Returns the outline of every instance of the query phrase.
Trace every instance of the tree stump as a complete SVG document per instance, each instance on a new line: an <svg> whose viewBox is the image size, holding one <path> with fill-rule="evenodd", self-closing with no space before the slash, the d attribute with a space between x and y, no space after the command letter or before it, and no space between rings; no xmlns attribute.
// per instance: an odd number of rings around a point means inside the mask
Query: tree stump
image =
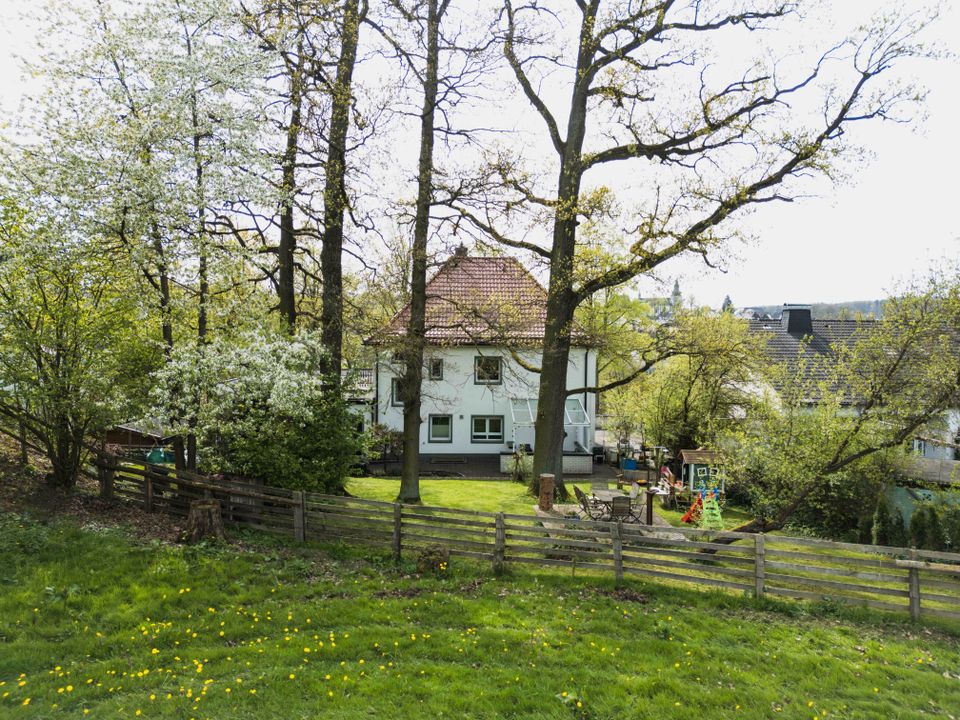
<svg viewBox="0 0 960 720"><path fill-rule="evenodd" d="M555 475L545 473L540 475L539 492L539 501L538 505L540 510L547 512L552 510L554 497L555 483Z"/></svg>
<svg viewBox="0 0 960 720"><path fill-rule="evenodd" d="M450 556L449 549L439 545L432 545L427 547L419 553L417 560L417 571L419 575L433 574L439 576L443 576L448 569Z"/></svg>
<svg viewBox="0 0 960 720"><path fill-rule="evenodd" d="M187 523L186 538L188 542L195 543L205 539L226 540L219 500L204 499L191 501Z"/></svg>

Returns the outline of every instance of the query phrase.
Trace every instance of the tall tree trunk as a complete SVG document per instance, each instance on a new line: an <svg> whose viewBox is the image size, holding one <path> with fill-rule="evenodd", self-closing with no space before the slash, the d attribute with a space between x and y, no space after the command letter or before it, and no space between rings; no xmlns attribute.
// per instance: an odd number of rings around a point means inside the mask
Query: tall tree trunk
<svg viewBox="0 0 960 720"><path fill-rule="evenodd" d="M569 253L554 253L547 304L547 319L541 368L535 435L533 472L536 479L543 473L555 474L555 487L557 495L562 499L566 499L567 493L563 480L562 465L568 361L571 342L571 328L575 307L572 291L565 284L558 269L562 266L572 269L573 229L558 221L555 232L569 233L571 237L562 242L571 249Z"/></svg>
<svg viewBox="0 0 960 720"><path fill-rule="evenodd" d="M302 41L297 51L297 64L289 70L289 102L291 109L290 121L286 131L286 140L281 162L281 187L283 195L279 218L280 232L278 251L278 286L279 309L282 320L290 334L295 333L297 316L296 306L295 269L295 254L297 243L295 224L295 198L297 190L296 175L301 126L303 94L302 82L303 62Z"/></svg>
<svg viewBox="0 0 960 720"><path fill-rule="evenodd" d="M423 83L424 95L421 118L420 149L418 165L418 191L416 203L412 259L410 315L404 352L405 366L402 385L402 395L404 402L403 454L399 500L406 502L419 502L419 449L421 418L421 397L424 361L427 251L433 191L434 120L438 90L439 34L440 15L439 0L428 0L426 64Z"/></svg>
<svg viewBox="0 0 960 720"><path fill-rule="evenodd" d="M574 85L567 122L567 137L559 152L560 160L557 189L557 207L555 211L543 354L541 366L538 406L535 430L534 474L537 479L541 473L554 473L556 494L563 500L568 494L562 477L562 453L569 354L574 313L578 303L573 284L579 197L582 175L582 149L585 135L587 111L587 85L579 82ZM584 78L594 52L592 36L596 10L592 5L583 11L578 54L578 77Z"/></svg>
<svg viewBox="0 0 960 720"><path fill-rule="evenodd" d="M324 231L321 254L321 272L323 281L321 317L321 339L328 353L326 372L335 385L339 386L342 363L343 308L342 287L342 254L344 231L344 217L347 201L345 187L347 135L349 130L353 72L356 62L361 14L359 0L348 0L345 4L341 42L341 52L338 60L336 81L333 87L324 196Z"/></svg>
<svg viewBox="0 0 960 720"><path fill-rule="evenodd" d="M164 343L165 360L171 362L174 346L172 307L169 272L163 240L159 227L154 223L152 228L153 244L157 267L157 279L160 291L159 305L161 317L161 330ZM176 469L185 469L185 448L183 436L174 436L172 442ZM179 388L172 386L169 391L172 396L180 392Z"/></svg>
<svg viewBox="0 0 960 720"><path fill-rule="evenodd" d="M20 464L25 467L29 462L27 434L26 424L21 420L18 424L18 429L20 457Z"/></svg>
<svg viewBox="0 0 960 720"><path fill-rule="evenodd" d="M196 226L195 230L198 252L198 297L197 346L198 352L202 353L207 340L207 308L209 293L208 247L206 238L205 209L204 166L201 152L203 135L203 129L200 124L197 91L194 87L190 99L196 199ZM197 444L196 429L198 422L198 412L201 399L199 389L196 387L192 400L192 407L187 421L188 427L186 455L186 466L188 470L197 471ZM188 55L193 55L193 46L190 34L184 26L184 35Z"/></svg>

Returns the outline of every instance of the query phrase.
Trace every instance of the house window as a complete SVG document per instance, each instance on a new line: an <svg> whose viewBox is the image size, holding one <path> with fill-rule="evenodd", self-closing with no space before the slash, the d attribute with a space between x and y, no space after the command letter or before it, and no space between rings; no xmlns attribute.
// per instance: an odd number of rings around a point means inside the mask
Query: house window
<svg viewBox="0 0 960 720"><path fill-rule="evenodd" d="M400 378L391 378L391 405L395 407L403 407L403 402L400 391Z"/></svg>
<svg viewBox="0 0 960 720"><path fill-rule="evenodd" d="M443 358L431 358L428 362L428 374L429 380L434 381L443 380Z"/></svg>
<svg viewBox="0 0 960 720"><path fill-rule="evenodd" d="M502 383L502 358L491 356L475 356L475 384L488 384L493 385Z"/></svg>
<svg viewBox="0 0 960 720"><path fill-rule="evenodd" d="M912 449L914 453L920 456L926 456L926 441L918 438L913 439L913 445Z"/></svg>
<svg viewBox="0 0 960 720"><path fill-rule="evenodd" d="M430 415L428 427L428 440L432 443L448 443L452 442L452 415Z"/></svg>
<svg viewBox="0 0 960 720"><path fill-rule="evenodd" d="M475 443L499 443L503 442L504 436L503 428L504 422L503 416L471 416L471 441Z"/></svg>

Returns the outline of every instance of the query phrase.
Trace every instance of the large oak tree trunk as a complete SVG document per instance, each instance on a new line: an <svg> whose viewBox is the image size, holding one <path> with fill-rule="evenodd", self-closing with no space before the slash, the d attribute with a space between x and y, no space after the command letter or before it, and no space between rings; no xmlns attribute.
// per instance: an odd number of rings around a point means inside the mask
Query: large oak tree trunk
<svg viewBox="0 0 960 720"><path fill-rule="evenodd" d="M578 302L574 289L574 261L578 220L578 206L582 172L581 156L585 130L587 94L578 87L574 90L567 125L567 139L561 152L551 257L543 356L541 366L538 406L535 433L534 474L537 479L542 472L555 474L555 491L564 500L568 495L562 475L562 452L564 429L567 373L574 315ZM580 63L589 63L589 56L581 48Z"/></svg>
<svg viewBox="0 0 960 720"><path fill-rule="evenodd" d="M434 119L438 89L439 33L440 14L438 0L428 0L426 65L423 84L424 94L421 119L420 149L418 167L418 188L412 257L410 314L404 355L405 365L402 386L404 402L403 454L399 500L406 502L419 502L419 454L421 398L426 324L425 318L427 249L433 188Z"/></svg>
<svg viewBox="0 0 960 720"><path fill-rule="evenodd" d="M350 120L349 116L352 96L352 82L358 47L360 15L359 0L348 0L345 5L341 41L341 52L338 60L336 82L333 89L330 122L324 197L324 231L321 253L321 272L323 281L321 317L321 339L328 353L326 373L335 385L339 385L342 362L343 315L342 256L344 232L344 216L347 203L345 187L346 163L346 146Z"/></svg>

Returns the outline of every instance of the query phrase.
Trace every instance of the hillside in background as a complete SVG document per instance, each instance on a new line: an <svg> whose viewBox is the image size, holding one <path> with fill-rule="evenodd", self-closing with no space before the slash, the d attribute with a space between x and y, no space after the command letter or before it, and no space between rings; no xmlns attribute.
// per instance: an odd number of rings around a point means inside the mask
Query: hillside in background
<svg viewBox="0 0 960 720"><path fill-rule="evenodd" d="M855 319L859 317L872 317L878 319L882 317L882 307L884 300L874 300L854 301L835 303L811 303L812 315L814 319ZM744 307L743 311L760 315L768 315L772 317L780 317L783 305L751 306Z"/></svg>

